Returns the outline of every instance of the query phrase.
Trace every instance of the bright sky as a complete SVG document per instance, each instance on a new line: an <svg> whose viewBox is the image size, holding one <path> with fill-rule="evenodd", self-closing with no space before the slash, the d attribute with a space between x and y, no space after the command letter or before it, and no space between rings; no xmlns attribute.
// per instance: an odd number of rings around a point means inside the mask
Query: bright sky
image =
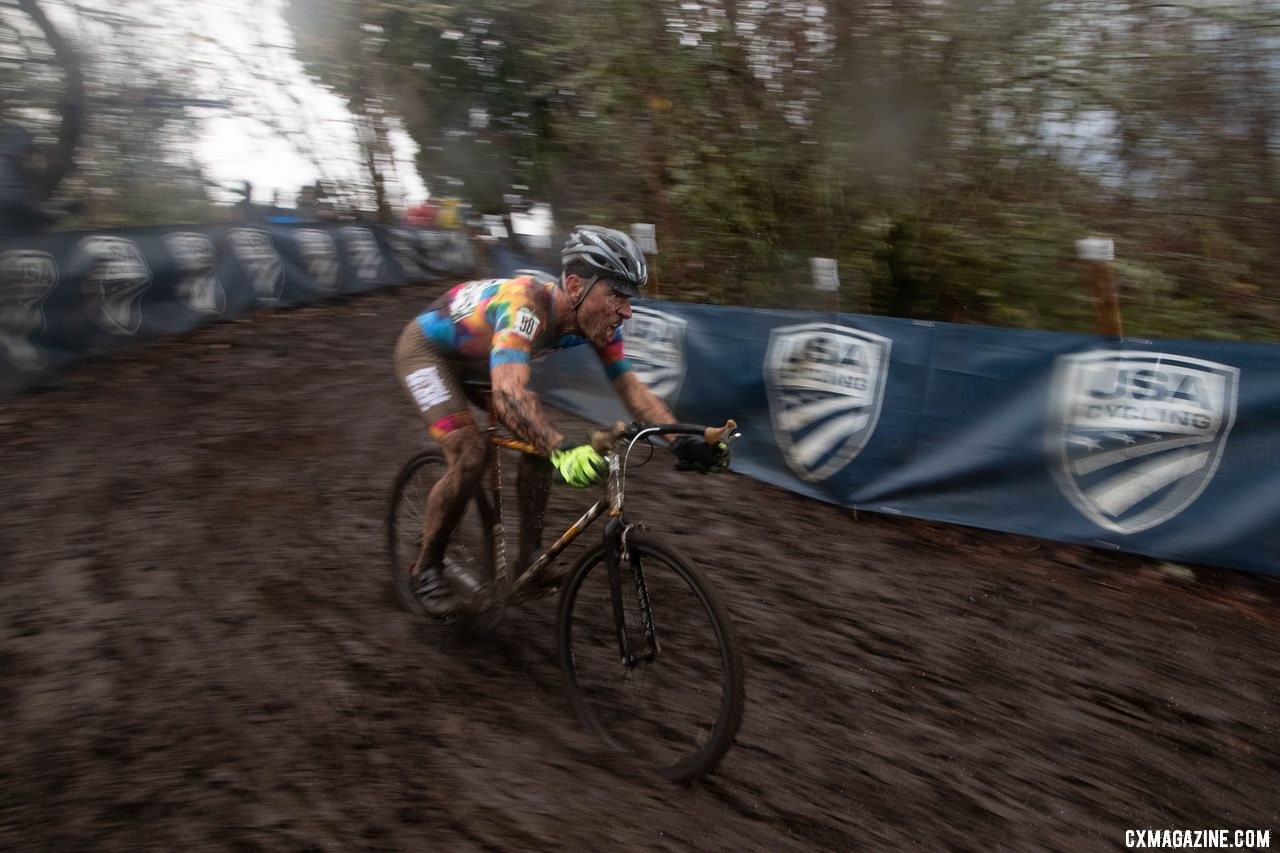
<svg viewBox="0 0 1280 853"><path fill-rule="evenodd" d="M204 16L205 32L216 33L217 40L242 46L249 56L242 73L223 67L221 72L243 79L243 89L220 95L236 102L234 111L206 110L205 131L197 149L211 179L227 184L252 181L256 201L267 202L278 189L281 202L288 205L299 187L319 179L364 181L353 126L343 100L310 79L295 56L293 37L282 16L282 0L221 0L216 3L190 4L193 13ZM396 186L391 189L401 195L400 203L415 203L428 195L413 163L416 145L394 119L391 140L396 153ZM246 117L244 111L262 119Z"/></svg>
<svg viewBox="0 0 1280 853"><path fill-rule="evenodd" d="M254 184L253 200L266 204L278 190L280 204L291 205L299 187L321 180L367 182L358 165L360 158L350 117L342 100L309 78L294 54L294 40L282 14L287 0L135 0L122 8L117 0L76 0L83 12L75 16L66 7L50 6L50 15L75 38L120 42L119 30L103 29L94 20L92 9L109 16L119 11L151 29L145 45L125 45L140 74L185 80L190 66L200 69L193 83L195 96L230 102L230 109L196 109L202 132L192 145L210 180L231 187L247 180ZM387 183L393 205L414 204L429 194L413 164L416 146L393 118L391 140L396 156L396 172ZM235 200L230 191L218 200Z"/></svg>

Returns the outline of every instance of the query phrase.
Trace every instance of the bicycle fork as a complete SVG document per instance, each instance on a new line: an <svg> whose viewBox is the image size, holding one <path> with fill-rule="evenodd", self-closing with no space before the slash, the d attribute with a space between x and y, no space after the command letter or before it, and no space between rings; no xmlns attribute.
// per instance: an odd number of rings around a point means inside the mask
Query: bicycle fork
<svg viewBox="0 0 1280 853"><path fill-rule="evenodd" d="M650 662L656 658L660 650L641 562L638 554L630 549L628 541L629 532L637 525L625 523L618 516L610 519L606 527L607 566L619 653L623 665L629 669L640 663ZM639 626L628 624L623 566L630 567L639 614ZM639 628L639 652L633 646L633 639Z"/></svg>

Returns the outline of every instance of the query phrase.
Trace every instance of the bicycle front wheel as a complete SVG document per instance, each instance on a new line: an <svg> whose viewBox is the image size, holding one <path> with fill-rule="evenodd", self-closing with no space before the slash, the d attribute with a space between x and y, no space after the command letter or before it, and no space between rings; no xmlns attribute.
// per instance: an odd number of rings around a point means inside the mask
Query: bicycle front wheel
<svg viewBox="0 0 1280 853"><path fill-rule="evenodd" d="M572 708L583 724L614 748L629 753L667 778L684 783L713 771L735 739L743 711L744 692L741 657L727 613L710 586L688 560L656 540L632 530L629 559L623 560L612 580L604 545L584 555L562 591L557 628L561 664Z"/></svg>
<svg viewBox="0 0 1280 853"><path fill-rule="evenodd" d="M438 449L427 449L420 452L403 465L395 480L387 516L387 542L389 566L397 599L411 614L426 615L412 589L412 574L421 550L424 524L428 511L428 496L446 469L443 455ZM468 501L449 538L444 556L445 572L450 582L461 587L464 593L491 583L493 578L494 556L492 524L493 512L480 486Z"/></svg>

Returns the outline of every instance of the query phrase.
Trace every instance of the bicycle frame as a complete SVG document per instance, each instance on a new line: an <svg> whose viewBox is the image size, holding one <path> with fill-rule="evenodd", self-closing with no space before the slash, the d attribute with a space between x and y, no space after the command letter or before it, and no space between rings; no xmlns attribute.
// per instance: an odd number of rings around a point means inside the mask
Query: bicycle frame
<svg viewBox="0 0 1280 853"><path fill-rule="evenodd" d="M493 526L494 540L494 582L501 598L507 600L514 597L542 572L599 517L607 512L612 517L620 517L622 512L621 465L615 452L608 452L605 457L609 468L608 483L605 496L597 501L554 542L535 558L516 578L512 579L507 555L505 525L502 506L502 478L500 457L496 450L502 448L533 456L543 455L533 445L501 433L501 423L492 407L488 407L489 421L487 432L492 446L492 458L489 465L491 494L494 512Z"/></svg>
<svg viewBox="0 0 1280 853"><path fill-rule="evenodd" d="M631 528L622 518L626 461L637 442L660 431L657 427L639 430L621 455L612 440L604 458L609 466L605 497L598 500L552 544L533 560L515 580L511 582L506 553L501 488L502 484L500 456L495 452L500 447L532 455L540 455L532 445L499 433L500 425L495 413L490 409L489 437L494 449L490 465L490 484L494 508L495 584L500 600L511 601L540 573L548 568L560 553L600 516L607 513L610 518L604 532L606 560L618 650L623 664L628 667L654 660L660 651L642 568L632 557L627 546L627 534ZM642 651L637 654L633 649L623 597L622 568L630 560L641 618Z"/></svg>
<svg viewBox="0 0 1280 853"><path fill-rule="evenodd" d="M640 441L676 427L678 432L702 434L707 442L730 441L737 439L736 423L730 419L723 428L707 429L676 424L644 427L634 431L624 451L617 446L628 429L621 421L611 429L594 434L591 441L604 456L608 469L605 496L598 500L553 543L540 554L512 581L507 556L505 525L502 506L502 478L499 448L534 456L542 456L536 447L502 432L503 425L490 400L485 399L488 418L487 434L491 447L489 486L492 494L494 554L494 589L499 602L511 602L600 516L607 513L610 518L604 532L607 566L618 647L622 663L628 667L657 658L659 646L642 567L629 551L627 534L633 527L622 519L626 465L631 452ZM629 564L632 570L642 624L643 650L638 654L633 650L623 598L622 567Z"/></svg>
<svg viewBox="0 0 1280 853"><path fill-rule="evenodd" d="M488 406L489 421L487 431L493 454L489 467L494 516L495 563L494 568L495 584L504 599L514 597L553 562L557 556L599 517L607 513L611 520L622 520L626 461L637 443L662 431L660 427L646 427L636 432L622 453L616 446L617 438L626 427L619 422L612 430L597 434L597 440L608 445L604 455L608 470L608 477L604 496L587 509L560 537L533 560L515 579L511 579L507 556L505 526L502 510L502 479L500 458L495 450L503 448L534 456L542 456L533 445L502 433L502 424L493 407ZM629 525L611 523L604 533L610 552L610 564L616 566L614 555L623 560L627 559L626 535ZM731 420L721 432L731 440L736 437L735 425Z"/></svg>

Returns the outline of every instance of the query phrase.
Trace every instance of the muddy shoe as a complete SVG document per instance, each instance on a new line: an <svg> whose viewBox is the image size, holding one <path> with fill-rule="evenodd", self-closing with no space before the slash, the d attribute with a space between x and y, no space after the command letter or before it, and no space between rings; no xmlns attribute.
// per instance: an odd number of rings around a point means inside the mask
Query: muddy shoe
<svg viewBox="0 0 1280 853"><path fill-rule="evenodd" d="M414 593L426 613L434 618L443 619L458 609L459 602L447 579L442 575L440 565L424 568L411 582Z"/></svg>

